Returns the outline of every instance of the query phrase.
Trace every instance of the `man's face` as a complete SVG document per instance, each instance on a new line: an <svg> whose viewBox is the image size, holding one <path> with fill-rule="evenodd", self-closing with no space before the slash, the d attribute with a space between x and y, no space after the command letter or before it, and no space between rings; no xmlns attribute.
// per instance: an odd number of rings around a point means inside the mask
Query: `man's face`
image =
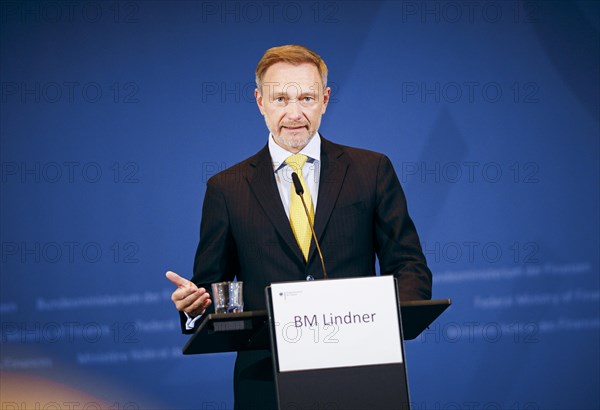
<svg viewBox="0 0 600 410"><path fill-rule="evenodd" d="M326 110L330 94L330 88L323 89L323 84L316 65L306 63L297 66L281 62L271 65L264 74L262 90L254 90L257 104L276 143L287 150L296 153L306 146L319 127L322 116Z"/></svg>

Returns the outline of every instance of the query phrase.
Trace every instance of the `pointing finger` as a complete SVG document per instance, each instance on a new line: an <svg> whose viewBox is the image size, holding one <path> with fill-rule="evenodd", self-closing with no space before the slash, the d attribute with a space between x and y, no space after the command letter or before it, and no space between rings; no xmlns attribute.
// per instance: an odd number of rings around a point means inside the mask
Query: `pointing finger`
<svg viewBox="0 0 600 410"><path fill-rule="evenodd" d="M166 274L167 279L177 286L180 287L186 288L191 286L191 282L172 271L167 271Z"/></svg>

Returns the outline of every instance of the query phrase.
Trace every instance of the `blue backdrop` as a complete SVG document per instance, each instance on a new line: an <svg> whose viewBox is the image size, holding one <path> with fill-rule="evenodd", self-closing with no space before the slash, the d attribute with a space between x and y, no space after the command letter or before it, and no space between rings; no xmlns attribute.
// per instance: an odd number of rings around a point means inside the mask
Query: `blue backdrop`
<svg viewBox="0 0 600 410"><path fill-rule="evenodd" d="M419 338L405 344L413 409L592 409L600 407L599 173L599 47L600 10L596 2L367 1L170 2L152 1L22 2L4 1L0 4L1 62L1 305L1 409L231 409L233 354L181 357L182 336L170 297L173 288L163 275L168 268L190 277L206 180L214 173L253 154L265 144L268 132L253 100L253 71L262 53L271 46L292 43L305 44L323 56L329 67L333 98L319 131L334 141L386 153L391 158L402 183L434 277L434 298L452 297L452 308Z"/></svg>

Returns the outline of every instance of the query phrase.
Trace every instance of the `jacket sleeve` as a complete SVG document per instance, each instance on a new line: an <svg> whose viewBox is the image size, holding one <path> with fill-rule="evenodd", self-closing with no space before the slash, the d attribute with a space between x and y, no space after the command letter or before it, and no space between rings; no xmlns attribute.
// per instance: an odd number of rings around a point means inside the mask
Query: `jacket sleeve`
<svg viewBox="0 0 600 410"><path fill-rule="evenodd" d="M224 281L232 281L239 271L239 261L235 242L232 235L229 215L224 190L221 185L221 181L217 175L208 181L203 204L200 232L200 238L194 261L192 281L199 287L203 287L210 293L212 283ZM181 329L183 333L193 333L195 329L186 330L185 325L187 318L184 314L180 312ZM214 311L212 303L205 313L210 313ZM202 321L198 319L196 326Z"/></svg>
<svg viewBox="0 0 600 410"><path fill-rule="evenodd" d="M378 165L377 176L375 219L375 242L376 250L379 260L381 274L392 274L397 278L400 297L401 301L431 299L432 275L427 265L415 226L409 215L405 196L397 176L389 158L382 155Z"/></svg>

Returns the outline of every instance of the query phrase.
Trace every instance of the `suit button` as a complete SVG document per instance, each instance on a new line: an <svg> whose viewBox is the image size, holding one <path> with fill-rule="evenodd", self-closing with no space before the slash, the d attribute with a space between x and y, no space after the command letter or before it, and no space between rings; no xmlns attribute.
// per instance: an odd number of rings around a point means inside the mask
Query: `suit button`
<svg viewBox="0 0 600 410"><path fill-rule="evenodd" d="M313 281L314 279L314 277L313 276L309 274L309 275L306 276L306 280L309 281Z"/></svg>

